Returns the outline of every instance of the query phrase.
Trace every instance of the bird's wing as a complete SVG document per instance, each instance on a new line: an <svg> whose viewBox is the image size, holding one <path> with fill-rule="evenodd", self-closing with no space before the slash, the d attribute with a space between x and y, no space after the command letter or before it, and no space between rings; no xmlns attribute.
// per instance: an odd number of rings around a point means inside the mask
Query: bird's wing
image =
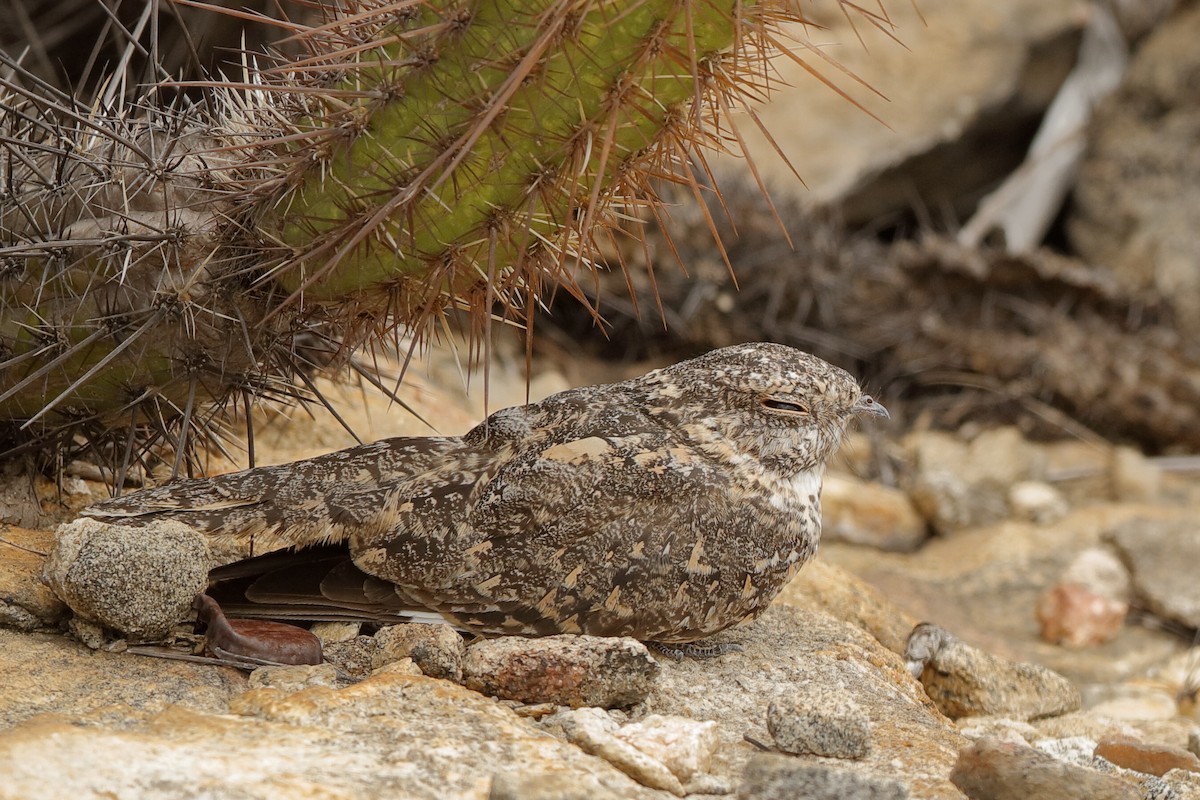
<svg viewBox="0 0 1200 800"><path fill-rule="evenodd" d="M460 438L416 437L387 439L288 464L257 468L204 479L182 480L98 503L82 511L80 515L116 524L142 526L161 519L175 519L206 535L221 550L229 549L242 555L261 553L288 546L306 546L345 539L349 532L340 522L341 511L336 497L416 478L455 461L463 450L472 450Z"/></svg>
<svg viewBox="0 0 1200 800"><path fill-rule="evenodd" d="M660 430L619 437L591 436L564 441L508 459L476 493L465 525L458 530L451 546L414 536L412 529L400 527L372 540L351 540L355 562L368 573L396 582L427 605L453 614L474 628L552 633L571 627L561 621L606 603L626 609L654 599L686 582L691 592L716 581L740 580L707 556L719 548L738 564L754 560L752 537L739 536L739 526L755 519L754 501L741 508L728 470ZM612 596L614 587L625 587L623 596Z"/></svg>

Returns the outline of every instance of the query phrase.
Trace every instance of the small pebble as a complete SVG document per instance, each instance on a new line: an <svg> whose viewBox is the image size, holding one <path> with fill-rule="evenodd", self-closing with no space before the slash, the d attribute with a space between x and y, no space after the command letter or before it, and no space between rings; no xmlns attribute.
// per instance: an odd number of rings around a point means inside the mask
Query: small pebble
<svg viewBox="0 0 1200 800"><path fill-rule="evenodd" d="M323 648L325 660L334 665L349 677L357 679L365 678L372 673L374 656L378 646L372 636L360 635L350 640L332 643Z"/></svg>
<svg viewBox="0 0 1200 800"><path fill-rule="evenodd" d="M376 669L391 661L410 657L426 676L461 682L463 677L463 662L465 647L462 637L448 625L436 624L408 623L387 626L378 631L374 637L377 648L372 655L372 666Z"/></svg>
<svg viewBox="0 0 1200 800"><path fill-rule="evenodd" d="M1127 602L1132 599L1132 579L1128 568L1111 548L1098 546L1084 549L1074 557L1061 576L1060 581L1078 584L1098 595Z"/></svg>
<svg viewBox="0 0 1200 800"><path fill-rule="evenodd" d="M1140 800L1141 795L1136 783L1100 771L1063 762L1036 749L1015 743L981 739L962 749L950 777L951 782L972 800L1030 800L1034 798L1052 798L1056 800Z"/></svg>
<svg viewBox="0 0 1200 800"><path fill-rule="evenodd" d="M594 706L605 708L627 707L645 700L661 669L643 644L631 638L558 635L534 639L512 636L477 641L468 647L463 663L464 684L471 689L500 698L530 703L551 703L573 707Z"/></svg>
<svg viewBox="0 0 1200 800"><path fill-rule="evenodd" d="M352 640L360 634L362 626L360 622L316 622L308 629L320 640L323 646Z"/></svg>
<svg viewBox="0 0 1200 800"><path fill-rule="evenodd" d="M95 650L103 649L107 640L102 627L79 617L72 617L68 623L68 629L75 638L90 649Z"/></svg>
<svg viewBox="0 0 1200 800"><path fill-rule="evenodd" d="M871 744L871 725L866 713L850 698L834 692L820 691L807 687L789 693L786 697L771 703L767 710L767 726L778 747L785 752L849 759L863 758L869 753Z"/></svg>
<svg viewBox="0 0 1200 800"><path fill-rule="evenodd" d="M778 800L782 798L801 798L809 800L907 800L910 794L904 785L894 780L823 764L815 764L795 757L771 753L758 753L752 757L745 768L737 794L738 800Z"/></svg>
<svg viewBox="0 0 1200 800"><path fill-rule="evenodd" d="M1014 484L1009 488L1008 501L1011 511L1015 517L1041 525L1047 525L1061 520L1069 512L1069 505L1061 492L1049 484L1038 481L1022 481Z"/></svg>
<svg viewBox="0 0 1200 800"><path fill-rule="evenodd" d="M1106 737L1097 743L1094 754L1119 767L1151 775L1161 776L1173 769L1181 769L1200 773L1200 758L1188 751L1163 745L1141 742L1123 737Z"/></svg>
<svg viewBox="0 0 1200 800"><path fill-rule="evenodd" d="M332 664L310 665L266 666L253 670L248 677L249 688L274 688L286 692L294 692L312 686L336 687L338 683L337 670Z"/></svg>

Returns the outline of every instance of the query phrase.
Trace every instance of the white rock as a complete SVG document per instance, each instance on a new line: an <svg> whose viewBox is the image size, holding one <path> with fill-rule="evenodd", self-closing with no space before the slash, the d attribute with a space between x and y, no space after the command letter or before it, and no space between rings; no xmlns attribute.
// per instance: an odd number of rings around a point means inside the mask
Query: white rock
<svg viewBox="0 0 1200 800"><path fill-rule="evenodd" d="M1069 512L1069 506L1062 493L1049 484L1038 481L1019 481L1009 488L1008 501L1014 516L1042 525L1050 524L1063 518Z"/></svg>

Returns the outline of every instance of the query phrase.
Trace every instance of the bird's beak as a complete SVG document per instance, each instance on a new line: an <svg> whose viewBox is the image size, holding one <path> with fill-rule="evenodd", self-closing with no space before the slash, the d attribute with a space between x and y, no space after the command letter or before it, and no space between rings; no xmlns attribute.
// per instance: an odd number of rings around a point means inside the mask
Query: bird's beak
<svg viewBox="0 0 1200 800"><path fill-rule="evenodd" d="M890 414L884 406L869 395L862 395L858 401L853 405L851 410L856 413L883 417L890 420Z"/></svg>

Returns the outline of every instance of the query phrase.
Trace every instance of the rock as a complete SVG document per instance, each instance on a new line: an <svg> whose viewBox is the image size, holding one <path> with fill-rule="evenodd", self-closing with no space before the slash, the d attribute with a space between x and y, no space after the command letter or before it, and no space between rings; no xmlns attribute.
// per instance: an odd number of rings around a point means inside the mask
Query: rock
<svg viewBox="0 0 1200 800"><path fill-rule="evenodd" d="M549 702L571 706L625 707L645 700L661 668L643 644L633 639L566 635L532 639L514 636L476 641L468 648L463 663L464 682L467 687L497 697L531 703Z"/></svg>
<svg viewBox="0 0 1200 800"><path fill-rule="evenodd" d="M1011 487L1019 482L1040 478L1045 469L1045 456L1037 447L1027 442L1016 428L1004 427L984 431L967 444L954 435L928 430L908 437L908 445L914 467L909 493L916 508L939 534L944 536L1008 518Z"/></svg>
<svg viewBox="0 0 1200 800"><path fill-rule="evenodd" d="M1108 547L1091 547L1082 551L1072 560L1061 577L1061 581L1081 586L1098 595L1127 603L1132 599L1132 581L1128 570L1122 562Z"/></svg>
<svg viewBox="0 0 1200 800"><path fill-rule="evenodd" d="M623 740L665 765L685 786L692 793L689 784L695 779L705 775L713 770L713 759L720 744L717 722L712 721L699 721L676 716L667 716L652 714L639 721L621 726L615 733L616 737Z"/></svg>
<svg viewBox="0 0 1200 800"><path fill-rule="evenodd" d="M1190 628L1200 628L1200 584L1196 579L1194 565L1200 562L1200 527L1191 518L1172 521L1143 519L1135 519L1114 529L1109 536L1131 573L1135 594L1151 612L1181 623Z"/></svg>
<svg viewBox="0 0 1200 800"><path fill-rule="evenodd" d="M351 639L332 643L323 648L325 660L339 669L350 678L363 678L369 675L374 668L376 654L378 650L378 644L372 636L360 635Z"/></svg>
<svg viewBox="0 0 1200 800"><path fill-rule="evenodd" d="M786 753L814 755L848 759L860 759L870 751L871 732L870 720L857 703L843 693L814 690L804 687L793 687L786 696L771 703L767 710L767 726L777 746Z"/></svg>
<svg viewBox="0 0 1200 800"><path fill-rule="evenodd" d="M928 208L949 208L1003 177L1020 162L1039 119L1073 64L1084 17L1082 4L1024 1L999 4L976 0L923 0L915 6L903 3L887 6L885 23L879 26L852 11L844 17L836 6L805 8L805 14L827 29L805 28L803 35L813 37L824 52L890 100L886 102L815 57L800 53L806 61L887 123L884 127L796 65L782 60L771 102L756 111L774 139L768 142L755 125L744 121L738 126L773 193L790 194L805 205L837 205L840 216L855 225L909 213L915 201ZM778 146L805 181L803 188L779 168Z"/></svg>
<svg viewBox="0 0 1200 800"><path fill-rule="evenodd" d="M512 771L517 764L526 775L570 772L576 786L592 795L648 800L656 796L609 765L536 730L496 702L446 681L388 673L336 690L319 685L290 694L271 688L252 690L233 700L227 713L205 714L174 707L155 713L127 712L118 726L96 717L69 722L59 717L44 717L0 734L0 767L6 796L31 800L67 797L152 797L161 800L207 797L271 798L402 797L423 800L486 796L494 774Z"/></svg>
<svg viewBox="0 0 1200 800"><path fill-rule="evenodd" d="M1046 525L1059 521L1068 513L1069 507L1062 493L1049 484L1039 481L1020 481L1010 487L1008 497L1009 506L1014 516L1040 525Z"/></svg>
<svg viewBox="0 0 1200 800"><path fill-rule="evenodd" d="M1141 452L1128 447L1117 447L1113 449L1110 464L1110 478L1115 499L1125 502L1153 502L1159 499L1162 491L1163 474L1161 469L1144 456Z"/></svg>
<svg viewBox="0 0 1200 800"><path fill-rule="evenodd" d="M1129 603L1099 595L1076 583L1067 582L1058 584L1045 592L1039 600L1036 609L1036 615L1040 625L1042 638L1052 643L1074 648L1083 648L1105 643L1114 639L1124 626L1129 607Z"/></svg>
<svg viewBox="0 0 1200 800"><path fill-rule="evenodd" d="M349 641L360 635L362 624L357 622L319 622L313 624L309 629L321 642L323 646Z"/></svg>
<svg viewBox="0 0 1200 800"><path fill-rule="evenodd" d="M622 771L640 784L649 788L664 790L681 797L686 793L683 784L665 763L616 735L619 726L603 710L596 708L581 708L571 711L565 711L548 718L545 724L561 729L568 740L590 754L603 759Z"/></svg>
<svg viewBox="0 0 1200 800"><path fill-rule="evenodd" d="M1078 689L1063 677L1040 665L1013 662L970 646L938 626L922 622L911 633L905 658L911 672L918 675L928 694L942 712L952 718L975 716L1006 716L1020 721L1061 714L1080 708L1081 699Z"/></svg>
<svg viewBox="0 0 1200 800"><path fill-rule="evenodd" d="M737 793L738 800L775 800L779 798L803 798L807 800L907 800L909 793L905 786L897 780L862 774L823 764L814 764L791 757L768 753L762 753L752 758L747 767Z"/></svg>
<svg viewBox="0 0 1200 800"><path fill-rule="evenodd" d="M89 649L96 650L103 649L109 643L109 639L106 635L103 627L97 624L78 617L72 617L68 624L68 631L82 644Z"/></svg>
<svg viewBox="0 0 1200 800"><path fill-rule="evenodd" d="M1194 772L1185 770L1171 770L1162 777L1163 781L1175 795L1168 800L1200 800L1200 775Z"/></svg>
<svg viewBox="0 0 1200 800"><path fill-rule="evenodd" d="M893 653L902 654L908 634L919 620L894 605L880 592L853 574L829 563L819 556L805 567L783 590L775 602L824 612L867 631Z"/></svg>
<svg viewBox="0 0 1200 800"><path fill-rule="evenodd" d="M1090 650L1075 650L1049 644L1042 639L1033 613L1041 594L1056 584L1081 551L1101 545L1104 534L1135 518L1175 521L1194 520L1199 512L1195 505L1181 508L1103 504L1075 508L1052 528L1011 521L973 530L967 535L932 539L916 553L903 555L877 552L832 543L823 547L818 561L836 565L855 574L894 605L951 630L972 644L1010 659L1042 664L1082 685L1119 681L1142 673L1169 657L1180 646L1175 635L1154 627L1126 625L1111 642ZM812 564L798 576L803 581Z"/></svg>
<svg viewBox="0 0 1200 800"><path fill-rule="evenodd" d="M1097 743L1094 754L1122 768L1157 776L1161 776L1173 769L1181 769L1200 774L1200 758L1186 750L1156 744L1140 742L1126 737L1107 737Z"/></svg>
<svg viewBox="0 0 1200 800"><path fill-rule="evenodd" d="M502 772L493 777L491 787L487 796L488 800L619 800L618 796L601 787L580 785L577 778L573 773L565 771L548 771L531 774L524 770L517 772Z"/></svg>
<svg viewBox="0 0 1200 800"><path fill-rule="evenodd" d="M745 740L771 745L765 711L767 704L794 686L852 699L868 718L872 729L870 751L860 760L839 762L840 767L875 781L892 781L911 788L913 795L928 800L962 800L946 779L964 740L935 708L920 685L906 671L900 657L880 645L871 635L816 609L775 605L754 623L726 631L718 637L720 641L737 641L745 648L742 654L713 659L663 663L658 682L644 703L645 713L686 716L718 722L722 745L717 755L733 776L739 776L756 751ZM812 758L787 757L797 763L812 763Z"/></svg>
<svg viewBox="0 0 1200 800"><path fill-rule="evenodd" d="M409 657L427 676L461 682L463 678L463 662L465 647L462 637L448 625L409 623L386 626L376 633L374 638L377 648L372 657L372 668L377 669L387 663Z"/></svg>
<svg viewBox="0 0 1200 800"><path fill-rule="evenodd" d="M1054 798L1058 800L1140 800L1141 795L1136 784L1098 771L1063 762L1037 750L1023 745L984 739L973 743L962 750L949 779L972 800L1028 800L1032 798Z"/></svg>
<svg viewBox="0 0 1200 800"><path fill-rule="evenodd" d="M1066 569L1057 583L1039 598L1036 612L1041 628L1042 638L1050 642L1076 648L1095 646L1113 640L1123 628L1132 596L1132 585L1128 570L1108 548L1090 547L1079 553Z"/></svg>
<svg viewBox="0 0 1200 800"><path fill-rule="evenodd" d="M733 790L722 777L710 774L720 741L717 722L702 722L677 716L650 715L638 722L622 725L598 708L581 708L572 710L561 710L543 720L545 728L557 732L590 754L603 758L644 786L669 791L677 795L699 793L727 794Z"/></svg>
<svg viewBox="0 0 1200 800"><path fill-rule="evenodd" d="M193 597L205 588L210 565L209 551L202 537L184 524L169 520L157 521L142 527L120 526L82 518L59 527L56 540L45 567L46 581L76 614L138 640L153 640L165 636L177 623L189 616Z"/></svg>
<svg viewBox="0 0 1200 800"><path fill-rule="evenodd" d="M570 784L598 797L646 798L667 796L660 790L647 789L616 768L548 735L543 710L525 718L503 703L451 683L408 673L416 668L408 658L383 666L364 681L340 689L317 684L293 693L279 688L257 688L237 698L247 681L236 669L87 650L65 637L0 631L0 722L12 724L46 709L58 712L0 733L0 796L26 799L150 795L168 800L199 795L254 798L403 796L409 798L486 797L500 775L519 772L532 797L554 797L563 772L574 776ZM665 661L645 700L628 713L614 711L597 718L612 739L666 769L688 793L724 794L739 784L746 764L758 751L742 737L769 743L765 707L788 686L811 686L852 699L870 720L873 746L864 758L839 764L873 784L891 780L930 800L962 799L946 778L964 739L935 708L895 655L862 630L815 609L774 606L752 623L722 633L717 640L741 643L744 653L707 660Z"/></svg>
<svg viewBox="0 0 1200 800"><path fill-rule="evenodd" d="M1132 594L1131 581L1127 569L1111 551L1105 548L1091 547L1080 553L1066 569L1057 583L1042 594L1038 601L1036 612L1043 640L1073 648L1093 647L1112 640L1122 631L1129 608Z"/></svg>
<svg viewBox="0 0 1200 800"><path fill-rule="evenodd" d="M959 731L970 740L989 739L1026 745L1042 737L1033 724L1004 717L968 717L958 721Z"/></svg>
<svg viewBox="0 0 1200 800"><path fill-rule="evenodd" d="M0 683L0 729L9 727L39 714L84 715L103 707L119 707L132 714L135 709L156 710L174 704L199 711L222 713L231 698L246 689L246 679L237 669L89 649L62 634L28 633L0 629L0 673L5 677ZM0 780L0 796L4 796L5 786Z"/></svg>
<svg viewBox="0 0 1200 800"><path fill-rule="evenodd" d="M1200 100L1194 88L1200 57L1195 44L1200 33L1200 7L1185 8L1150 35L1134 55L1122 87L1099 107L1090 132L1089 150L1077 180L1066 230L1075 249L1087 262L1109 266L1128 290L1164 298L1176 308L1174 316L1185 336L1200 332L1200 241L1196 236L1196 208L1200 206L1200 165L1195 157L1195 144L1200 136ZM1133 375L1151 365L1131 365Z"/></svg>
<svg viewBox="0 0 1200 800"><path fill-rule="evenodd" d="M0 626L29 631L56 626L69 615L68 608L41 579L45 556L53 544L53 535L47 532L9 526L5 528L0 539Z"/></svg>
<svg viewBox="0 0 1200 800"><path fill-rule="evenodd" d="M924 520L915 510L907 494L901 490L832 473L825 477L821 494L823 538L874 547L883 550L906 552L914 550L928 537L928 530Z"/></svg>
<svg viewBox="0 0 1200 800"><path fill-rule="evenodd" d="M290 693L312 686L336 687L338 683L337 669L331 664L320 664L318 665L280 666L259 667L251 672L248 678L248 684L251 689L266 688L274 688Z"/></svg>

